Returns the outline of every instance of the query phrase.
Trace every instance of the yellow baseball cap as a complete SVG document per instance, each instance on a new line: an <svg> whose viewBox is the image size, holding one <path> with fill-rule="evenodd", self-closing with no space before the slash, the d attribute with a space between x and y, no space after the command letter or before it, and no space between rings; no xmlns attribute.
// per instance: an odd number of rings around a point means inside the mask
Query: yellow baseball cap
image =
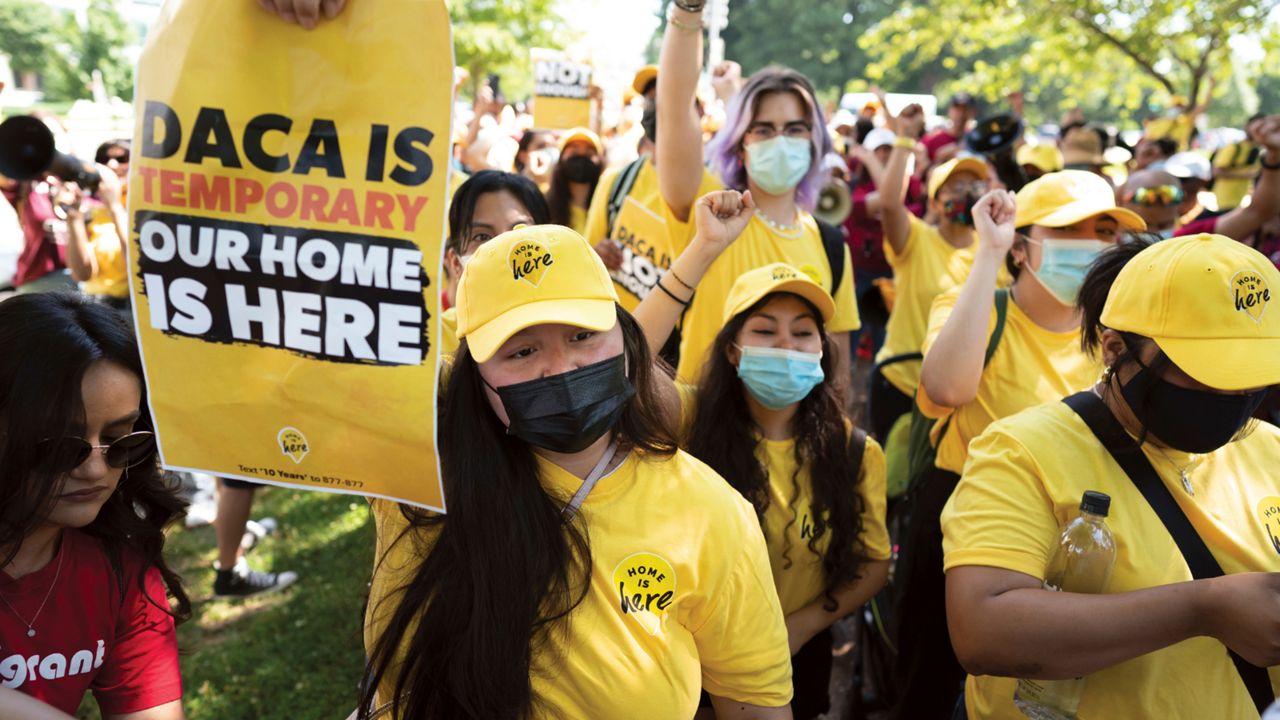
<svg viewBox="0 0 1280 720"><path fill-rule="evenodd" d="M750 308L768 295L781 292L793 293L807 300L815 306L821 314L824 323L828 323L835 314L835 306L831 295L809 275L785 263L773 263L746 272L739 276L730 290L725 304L724 323L728 324L734 317Z"/></svg>
<svg viewBox="0 0 1280 720"><path fill-rule="evenodd" d="M1027 144L1020 147L1016 154L1016 160L1019 165L1032 165L1044 173L1050 173L1059 171L1063 169L1064 163L1062 152L1054 145L1050 143L1039 143L1037 144Z"/></svg>
<svg viewBox="0 0 1280 720"><path fill-rule="evenodd" d="M581 127L575 127L568 131L561 139L559 144L559 148L562 153L569 144L575 141L584 141L592 144L598 154L604 155L604 147L602 141L596 133L587 128Z"/></svg>
<svg viewBox="0 0 1280 720"><path fill-rule="evenodd" d="M1038 225L1045 227L1065 227L1097 215L1106 215L1114 219L1124 230L1146 230L1145 221L1135 213L1116 205L1114 191L1106 180L1092 172L1077 170L1063 170L1047 174L1027 184L1017 193L1015 225L1019 227Z"/></svg>
<svg viewBox="0 0 1280 720"><path fill-rule="evenodd" d="M457 292L457 337L466 339L472 355L477 362L485 362L514 334L528 327L543 324L566 324L597 331L609 331L616 323L616 305L618 298L608 271L595 251L581 235L566 227L555 225L524 226L502 234L480 246L462 273Z"/></svg>
<svg viewBox="0 0 1280 720"><path fill-rule="evenodd" d="M1219 390L1246 390L1280 383L1280 307L1268 308L1272 301L1280 303L1280 272L1262 253L1222 235L1199 234L1156 243L1131 259L1114 280L1101 317L1102 324L1114 330L1134 333L1153 339L1170 360L1197 381Z"/></svg>
<svg viewBox="0 0 1280 720"><path fill-rule="evenodd" d="M989 176L987 163L983 159L971 156L964 156L947 161L933 170L929 178L927 189L929 199L934 198L944 183L955 173L965 171L976 174L980 179L986 180Z"/></svg>
<svg viewBox="0 0 1280 720"><path fill-rule="evenodd" d="M646 87L650 82L656 79L658 72L658 65L650 64L639 69L634 76L631 85L631 87L637 95L643 95Z"/></svg>

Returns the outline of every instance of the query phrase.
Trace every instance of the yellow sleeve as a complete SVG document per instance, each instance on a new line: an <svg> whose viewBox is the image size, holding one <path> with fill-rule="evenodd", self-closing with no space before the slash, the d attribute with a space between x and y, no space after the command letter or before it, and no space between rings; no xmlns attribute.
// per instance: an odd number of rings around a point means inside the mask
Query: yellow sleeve
<svg viewBox="0 0 1280 720"><path fill-rule="evenodd" d="M963 287L959 286L947 290L935 297L930 309L926 334L923 342L921 351L926 357L932 345L935 341L953 312ZM939 418L944 416L953 409L937 404L928 397L923 381L917 386L916 401L925 416L932 418Z"/></svg>
<svg viewBox="0 0 1280 720"><path fill-rule="evenodd" d="M869 560L883 560L891 558L891 544L886 524L887 501L886 492L886 464L884 452L874 439L867 437L865 442L863 458L859 476L859 492L863 501L863 509L861 514L863 551Z"/></svg>
<svg viewBox="0 0 1280 720"><path fill-rule="evenodd" d="M854 270L849 249L846 243L843 249L844 270L840 286L836 291L834 298L836 310L831 322L827 328L828 332L836 333L851 332L859 329L861 325L855 294L855 285Z"/></svg>
<svg viewBox="0 0 1280 720"><path fill-rule="evenodd" d="M908 212L909 218L909 230L907 238L901 253L895 252L888 240L883 240L883 248L887 262L895 269L909 258L914 247L918 244L920 231L924 224L923 220Z"/></svg>
<svg viewBox="0 0 1280 720"><path fill-rule="evenodd" d="M589 206L584 235L590 244L594 246L608 235L607 218L607 208L609 196L621 168L607 170L603 175L597 185Z"/></svg>
<svg viewBox="0 0 1280 720"><path fill-rule="evenodd" d="M743 498L735 497L733 506L722 509L721 522L733 525L722 529L724 544L717 543L714 557L706 557L701 562L732 563L726 570L706 574L721 579L717 587L698 588L705 601L699 604L690 624L701 662L703 687L709 694L763 707L782 707L789 703L792 696L791 663L785 622L772 576L764 537L752 508Z"/></svg>
<svg viewBox="0 0 1280 720"><path fill-rule="evenodd" d="M960 482L943 511L941 521L944 538L944 569L962 566L987 566L1016 571L1042 579L1060 532L1052 501L1043 484L1044 473L1031 451L1007 431L1013 424L1031 418L1023 413L995 423L969 444L967 462Z"/></svg>

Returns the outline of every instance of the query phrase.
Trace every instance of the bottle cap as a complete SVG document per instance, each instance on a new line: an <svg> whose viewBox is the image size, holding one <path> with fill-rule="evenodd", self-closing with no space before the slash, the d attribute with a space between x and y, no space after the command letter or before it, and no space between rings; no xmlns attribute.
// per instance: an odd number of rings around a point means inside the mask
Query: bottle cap
<svg viewBox="0 0 1280 720"><path fill-rule="evenodd" d="M1083 495L1080 507L1081 511L1105 517L1108 516L1111 499L1107 494L1096 491L1085 491Z"/></svg>

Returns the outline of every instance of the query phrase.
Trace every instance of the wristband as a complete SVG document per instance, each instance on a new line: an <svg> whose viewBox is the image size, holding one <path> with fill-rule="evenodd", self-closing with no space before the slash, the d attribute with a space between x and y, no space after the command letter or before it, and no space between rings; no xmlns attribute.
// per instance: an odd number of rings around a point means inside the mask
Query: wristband
<svg viewBox="0 0 1280 720"><path fill-rule="evenodd" d="M1266 160L1266 155L1264 155L1259 158L1260 166L1265 170L1280 170L1280 162L1269 164Z"/></svg>
<svg viewBox="0 0 1280 720"><path fill-rule="evenodd" d="M686 308L690 306L692 299L692 295L688 301L682 300L662 284L661 279L656 283L656 287L669 296L676 303Z"/></svg>
<svg viewBox="0 0 1280 720"><path fill-rule="evenodd" d="M700 24L691 24L683 22L678 19L673 15L668 17L668 21L673 27L686 32L701 32L703 28Z"/></svg>
<svg viewBox="0 0 1280 720"><path fill-rule="evenodd" d="M701 13L705 5L707 0L674 0L674 5L678 8L687 12L694 13Z"/></svg>
<svg viewBox="0 0 1280 720"><path fill-rule="evenodd" d="M914 150L916 146L916 140L908 136L899 136L894 141L893 146L897 148L902 148L910 150Z"/></svg>

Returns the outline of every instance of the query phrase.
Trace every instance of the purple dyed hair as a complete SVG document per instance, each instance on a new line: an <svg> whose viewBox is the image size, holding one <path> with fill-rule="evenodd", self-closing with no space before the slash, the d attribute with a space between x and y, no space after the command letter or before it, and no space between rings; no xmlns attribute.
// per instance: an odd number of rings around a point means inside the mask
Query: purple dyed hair
<svg viewBox="0 0 1280 720"><path fill-rule="evenodd" d="M804 75L792 69L778 66L769 66L753 74L728 107L724 124L706 146L706 162L713 172L719 176L726 187L742 191L747 189L747 174L743 161L743 139L763 96L781 92L791 92L797 95L809 112L809 120L813 128L811 140L812 150L812 162L809 170L797 186L796 203L809 212L815 207L818 195L827 180L827 174L822 169L821 159L833 151L833 145L812 85Z"/></svg>

